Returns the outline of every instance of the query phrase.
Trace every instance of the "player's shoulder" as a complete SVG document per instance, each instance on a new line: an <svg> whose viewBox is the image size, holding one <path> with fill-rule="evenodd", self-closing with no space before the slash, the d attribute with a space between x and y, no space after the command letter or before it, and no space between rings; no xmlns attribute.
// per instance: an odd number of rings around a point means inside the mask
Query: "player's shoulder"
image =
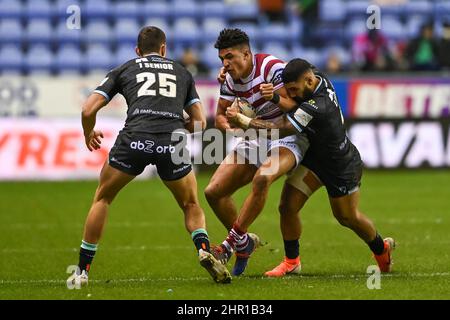
<svg viewBox="0 0 450 320"><path fill-rule="evenodd" d="M319 113L326 113L331 110L335 110L334 97L335 93L334 88L331 82L326 75L320 72L315 72L316 76L320 80L319 84L311 98L304 102L305 105Z"/></svg>
<svg viewBox="0 0 450 320"><path fill-rule="evenodd" d="M255 59L256 67L258 71L258 74L262 75L265 81L271 82L274 76L282 71L286 65L284 61L273 55L269 54L256 54Z"/></svg>

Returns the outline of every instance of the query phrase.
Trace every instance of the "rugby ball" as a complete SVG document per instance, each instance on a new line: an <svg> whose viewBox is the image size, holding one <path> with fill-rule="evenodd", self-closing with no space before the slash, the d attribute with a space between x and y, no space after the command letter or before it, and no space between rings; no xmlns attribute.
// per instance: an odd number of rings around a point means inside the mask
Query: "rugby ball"
<svg viewBox="0 0 450 320"><path fill-rule="evenodd" d="M250 118L255 118L256 116L256 111L254 107L246 100L242 98L236 98L235 102L236 102L239 109L242 114Z"/></svg>

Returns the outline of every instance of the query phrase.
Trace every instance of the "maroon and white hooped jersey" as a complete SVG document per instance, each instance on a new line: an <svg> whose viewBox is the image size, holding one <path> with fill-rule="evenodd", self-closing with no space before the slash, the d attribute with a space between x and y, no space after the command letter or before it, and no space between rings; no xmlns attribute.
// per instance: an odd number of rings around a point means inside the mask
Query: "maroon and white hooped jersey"
<svg viewBox="0 0 450 320"><path fill-rule="evenodd" d="M248 77L234 81L227 72L225 82L221 85L220 94L220 98L230 101L234 101L237 96L248 101L255 109L257 116L264 120L275 121L281 117L284 114L278 106L270 101L266 101L261 95L259 87L264 83L272 83L275 91L284 86L281 75L286 63L279 59L269 54L255 54L253 57L253 67L252 71Z"/></svg>

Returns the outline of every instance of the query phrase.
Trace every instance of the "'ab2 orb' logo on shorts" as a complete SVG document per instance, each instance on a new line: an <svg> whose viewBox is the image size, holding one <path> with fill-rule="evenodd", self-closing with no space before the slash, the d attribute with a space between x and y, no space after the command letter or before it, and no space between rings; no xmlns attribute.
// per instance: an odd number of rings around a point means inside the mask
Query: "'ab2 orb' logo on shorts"
<svg viewBox="0 0 450 320"><path fill-rule="evenodd" d="M154 153L155 150L157 154L170 153L174 153L175 151L175 147L171 145L159 146L157 146L154 151L153 147L155 144L155 142L151 140L146 140L142 143L139 139L138 141L134 141L130 143L130 149L142 151L148 153Z"/></svg>

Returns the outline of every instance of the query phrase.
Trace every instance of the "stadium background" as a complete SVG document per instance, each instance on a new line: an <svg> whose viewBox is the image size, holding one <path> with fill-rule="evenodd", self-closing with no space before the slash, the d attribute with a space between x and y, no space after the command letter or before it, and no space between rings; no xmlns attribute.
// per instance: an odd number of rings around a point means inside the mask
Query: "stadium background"
<svg viewBox="0 0 450 320"><path fill-rule="evenodd" d="M448 250L449 202L450 133L449 128L450 104L449 49L450 0L430 0L367 1L363 0L278 1L234 0L223 1L193 0L151 1L89 0L0 0L0 208L1 234L0 285L5 287L0 298L59 297L73 298L69 293L41 291L65 276L62 269L74 259L84 219L100 168L125 118L126 108L123 97L117 97L99 113L97 125L106 134L102 150L91 154L85 148L80 122L80 112L83 101L102 79L108 70L134 57L134 46L139 29L145 25L157 25L166 32L168 40L168 57L182 61L194 75L210 126L216 108L218 85L215 78L221 63L212 44L223 27L240 27L249 34L254 52L266 52L286 60L301 56L328 73L334 81L352 141L357 145L368 169L363 188L363 207L386 232L396 231L410 251L398 277L390 278L393 287L402 287L411 276L423 285L420 292L400 288L401 298L449 298ZM155 212L165 212L176 220L178 212L169 195L160 194L161 184L153 180L154 170L150 166L143 176L118 198L115 210L119 220L113 219L105 240L105 256L97 258L100 279L108 259L130 254L134 250L107 246L124 238L146 253L151 238L122 235L119 231L132 232L134 222L141 231L164 222L138 212L151 210L143 202L159 202ZM355 298L368 297L383 298L383 294L371 296L360 288L353 293L349 279L354 277L327 264L312 275L325 273L325 282L331 279L333 290L304 296L296 291L287 293L280 288L261 289L263 295L256 298ZM256 275L275 262L274 254L282 250L277 229L276 207L282 182L273 186L266 212L255 226L272 244L255 263ZM311 229L306 247L312 249L321 242L324 228L336 234L342 243L356 242L348 232L338 231L326 205L325 192L321 193L305 208L322 218L304 217ZM420 61L412 45L426 24L433 26L432 52L427 52L428 61ZM376 51L367 41L367 21L374 11L366 12L371 4L380 7L381 23ZM38 242L59 246L49 256L64 261L47 273L33 269L41 264ZM413 270L417 252L430 249L429 259L442 259L427 270ZM187 287L179 295L167 295L167 291L148 295L141 287L133 297L168 298L195 298ZM220 240L224 232L202 197L203 204L216 241ZM170 278L177 270L156 271L151 267L146 271L150 277L162 278L162 287L171 286ZM211 168L200 166L199 185L200 195L211 174ZM214 294L207 291L200 298L255 298L251 295ZM104 294L96 297L125 297L109 291L99 279L96 289ZM301 279L312 286L332 285L313 278ZM171 247L176 250L189 239L180 235ZM180 220L167 227L177 233L183 233ZM136 267L122 278L138 278L140 269ZM195 261L189 260L191 276L197 276ZM336 284L343 272L347 287ZM201 147L193 146L193 154L201 152ZM31 261L24 263L24 255L32 255ZM376 59L369 61L370 52L376 52ZM364 248L358 246L355 251L365 255ZM241 204L245 189L237 195ZM441 283L434 292L429 286ZM343 254L351 260L355 255ZM345 267L354 265L346 260Z"/></svg>

